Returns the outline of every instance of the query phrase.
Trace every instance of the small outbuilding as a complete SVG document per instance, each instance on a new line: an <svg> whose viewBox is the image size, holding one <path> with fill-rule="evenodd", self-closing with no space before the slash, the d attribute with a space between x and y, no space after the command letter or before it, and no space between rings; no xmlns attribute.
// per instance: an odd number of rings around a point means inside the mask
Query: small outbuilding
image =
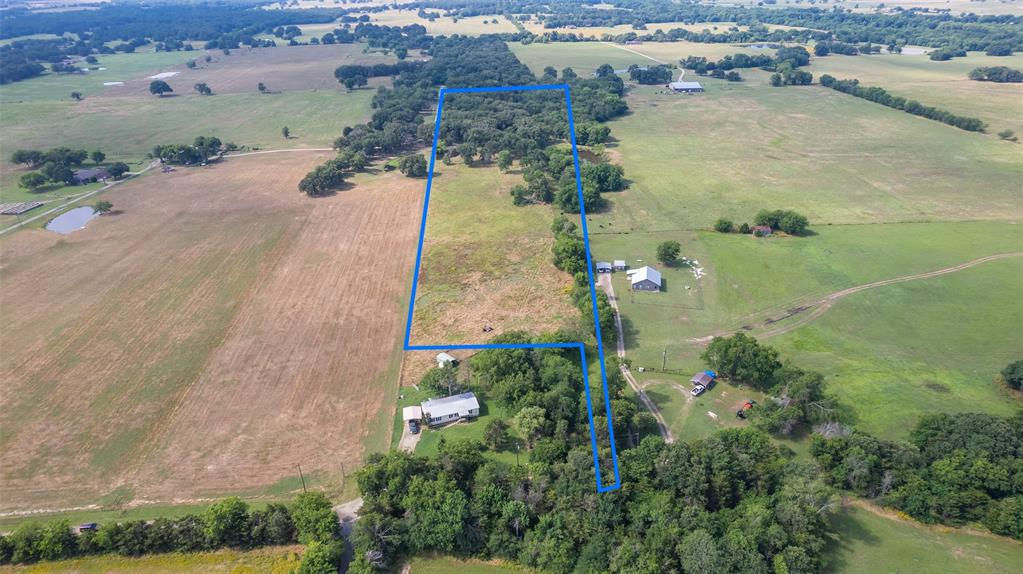
<svg viewBox="0 0 1023 574"><path fill-rule="evenodd" d="M704 89L699 82L676 81L668 84L667 88L673 92L678 93L699 93L704 92Z"/></svg>
<svg viewBox="0 0 1023 574"><path fill-rule="evenodd" d="M690 392L695 396L697 396L701 394L712 386L716 378L716 374L714 371L706 370L705 371L698 373L691 378L690 383L694 385Z"/></svg>
<svg viewBox="0 0 1023 574"><path fill-rule="evenodd" d="M430 427L443 425L463 420L469 420L478 417L480 412L480 406L478 400L472 392L468 392L439 399L432 399L421 403L421 408Z"/></svg>
<svg viewBox="0 0 1023 574"><path fill-rule="evenodd" d="M660 273L656 269L647 266L638 269L627 271L630 281L631 289L635 290L650 291L660 291L662 284L662 278Z"/></svg>
<svg viewBox="0 0 1023 574"><path fill-rule="evenodd" d="M421 406L408 406L403 408L403 421L407 422L412 421L418 421L422 419L423 413Z"/></svg>
<svg viewBox="0 0 1023 574"><path fill-rule="evenodd" d="M773 230L770 226L762 225L758 225L751 228L751 233L755 236L768 236L772 234Z"/></svg>
<svg viewBox="0 0 1023 574"><path fill-rule="evenodd" d="M458 361L456 357L444 352L442 352L436 355L437 364L438 368L443 368L450 365L457 365Z"/></svg>
<svg viewBox="0 0 1023 574"><path fill-rule="evenodd" d="M595 268L597 273L611 273L613 269L611 263L601 261L595 262Z"/></svg>
<svg viewBox="0 0 1023 574"><path fill-rule="evenodd" d="M613 269L616 271L623 271L627 270L627 263L623 260L614 260L613 265Z"/></svg>

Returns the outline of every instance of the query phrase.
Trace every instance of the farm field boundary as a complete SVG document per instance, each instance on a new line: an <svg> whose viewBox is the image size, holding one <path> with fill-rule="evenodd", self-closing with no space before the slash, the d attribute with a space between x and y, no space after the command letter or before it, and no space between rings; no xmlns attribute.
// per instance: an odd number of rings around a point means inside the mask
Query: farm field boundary
<svg viewBox="0 0 1023 574"><path fill-rule="evenodd" d="M588 418L590 425L590 437L598 492L606 492L618 489L621 484L616 450L602 340L596 301L596 294L586 220L578 152L575 136L570 90L568 85L513 86L466 88L444 88L440 90L427 178L416 257L409 302L403 349L407 351L440 351L456 349L463 350L549 348L577 349L580 353ZM582 341L565 343L448 345L438 344L412 345L410 341L418 281L420 274L429 204L434 174L445 94L474 93L489 93L540 90L558 90L564 93L565 98L576 183L579 200L582 235L586 249L587 273L595 331L606 413L608 418L608 428L614 479L613 483L605 485L601 475L597 439L589 380L585 346Z"/></svg>

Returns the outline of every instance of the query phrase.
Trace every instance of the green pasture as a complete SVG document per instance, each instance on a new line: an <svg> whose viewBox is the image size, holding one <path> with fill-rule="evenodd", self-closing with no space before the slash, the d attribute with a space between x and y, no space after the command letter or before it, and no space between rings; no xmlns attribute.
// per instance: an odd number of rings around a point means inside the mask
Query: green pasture
<svg viewBox="0 0 1023 574"><path fill-rule="evenodd" d="M825 571L830 574L893 574L914 573L971 574L982 572L990 574L1008 574L1023 570L1023 545L1010 539L964 530L940 527L931 527L893 517L881 516L855 506L845 506L830 519L835 532L825 551L827 563Z"/></svg>
<svg viewBox="0 0 1023 574"><path fill-rule="evenodd" d="M595 42L561 42L525 44L508 42L509 47L522 62L538 75L542 73L544 67L551 66L559 71L568 66L581 76L592 74L600 65L607 63L618 69L624 69L633 64L644 66L654 65L660 62L677 65L679 60L688 56L701 56L716 60L730 54L741 53L774 53L771 49L759 50L739 45L686 42L651 42L638 45L621 45ZM579 30L588 35L591 29Z"/></svg>
<svg viewBox="0 0 1023 574"><path fill-rule="evenodd" d="M995 134L1005 129L1012 129L1018 134L1023 133L1023 88L1020 84L981 82L968 79L969 72L978 67L1006 66L1017 69L1023 68L1023 53L1005 57L987 56L980 52L972 52L966 57L940 62L930 60L927 55L891 55L853 56L830 55L826 57L814 58L807 69L817 78L826 73L841 79L859 79L863 85L880 86L893 94L917 100L924 104L944 109L963 116L978 117L989 124L988 132Z"/></svg>
<svg viewBox="0 0 1023 574"><path fill-rule="evenodd" d="M858 293L841 300L822 317L790 333L766 340L794 363L823 372L828 378L828 389L853 410L855 427L886 438L904 438L917 418L928 413L973 411L1008 416L1019 410L1023 403L993 380L1006 364L1023 357L1023 299L1019 297L1023 279L1023 257L990 262L945 276L898 284Z"/></svg>
<svg viewBox="0 0 1023 574"><path fill-rule="evenodd" d="M253 149L277 149L301 147L330 147L343 127L365 121L369 114L373 90L365 89L348 93L337 91L296 91L269 95L253 94L224 94L207 97L190 94L166 98L108 97L89 99L81 102L61 101L42 101L3 105L4 114L0 114L0 129L5 135L0 151L2 171L0 178L0 199L7 201L46 199L81 192L81 187L44 188L44 193L31 193L17 187L18 179L29 170L6 161L16 148L45 149L58 146L103 150L111 161L127 161L134 169L144 165L143 156L159 144L191 142L198 135L213 135ZM280 129L288 126L292 139L284 140Z"/></svg>
<svg viewBox="0 0 1023 574"><path fill-rule="evenodd" d="M703 78L706 93L685 96L667 93L660 87L638 86L629 92L630 114L610 123L616 142L608 146L611 158L619 158L632 185L627 192L611 196L612 208L593 220L613 226L617 232L709 228L717 217L726 216L737 221L750 220L760 208L783 208L799 210L816 223L857 223L1010 218L1023 216L1018 184L1023 176L1023 149L988 135L967 132L818 86L771 88L764 72L745 73L748 81L737 83Z"/></svg>
<svg viewBox="0 0 1023 574"><path fill-rule="evenodd" d="M411 574L448 574L455 572L462 574L500 574L527 573L532 571L523 567L494 560L487 562L479 560L461 560L456 558L444 556L416 556L409 561Z"/></svg>
<svg viewBox="0 0 1023 574"><path fill-rule="evenodd" d="M174 553L134 557L125 557L114 555L95 556L52 562L44 562L28 566L0 566L1 573L36 574L167 574L183 572L199 574L228 573L245 573L288 574L297 571L304 547L296 546L269 547L249 551L227 550L198 553Z"/></svg>

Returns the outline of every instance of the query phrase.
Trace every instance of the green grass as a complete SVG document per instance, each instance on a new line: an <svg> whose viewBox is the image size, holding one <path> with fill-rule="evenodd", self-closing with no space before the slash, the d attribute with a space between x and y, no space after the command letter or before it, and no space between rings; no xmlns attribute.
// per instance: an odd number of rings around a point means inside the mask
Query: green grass
<svg viewBox="0 0 1023 574"><path fill-rule="evenodd" d="M612 195L613 208L606 214L594 216L594 221L612 225L617 232L709 228L720 215L747 222L762 208L793 208L817 223L884 223L911 221L1020 218L1023 213L1018 191L1023 171L1022 149L987 135L966 132L817 86L773 88L766 84L766 72L749 72L747 81L739 84L704 78L706 93L689 96L663 93L660 87L638 87L629 92L630 115L610 123L617 145L608 146L612 157L619 157L632 184L626 193Z"/></svg>
<svg viewBox="0 0 1023 574"><path fill-rule="evenodd" d="M917 573L970 574L981 572L992 574L1007 574L1023 570L1023 545L1009 539L954 529L930 527L890 517L880 516L858 507L846 506L831 519L836 533L824 552L831 565L824 571L833 574L894 574Z"/></svg>
<svg viewBox="0 0 1023 574"><path fill-rule="evenodd" d="M841 301L819 319L795 331L768 341L799 365L820 370L828 376L830 391L853 408L857 428L887 438L905 438L914 421L925 413L979 411L1008 417L1023 405L994 381L996 374L1009 363L1020 358L1023 305L1019 295L1023 279L1023 258L991 262L946 276L888 286L855 294Z"/></svg>
<svg viewBox="0 0 1023 574"><path fill-rule="evenodd" d="M175 553L131 558L112 555L99 556L53 562L45 562L29 566L17 567L0 567L0 572L32 574L167 574L183 572L247 574L251 573L288 574L297 571L303 549L300 545L283 547L271 547L249 551L224 550L215 552L180 554Z"/></svg>
<svg viewBox="0 0 1023 574"><path fill-rule="evenodd" d="M504 574L530 572L530 570L515 565L507 564L496 561L486 562L478 560L460 560L455 558L443 556L418 556L410 560L412 574L448 574L455 572L462 574Z"/></svg>
<svg viewBox="0 0 1023 574"><path fill-rule="evenodd" d="M492 336L481 332L483 324L491 324L498 332L518 330L536 333L576 326L580 314L570 303L567 294L571 279L552 265L550 251L554 236L550 228L556 212L552 207L543 205L515 206L508 191L523 180L516 169L503 174L495 167L468 167L458 161L452 166L437 165L431 193L413 323L412 341L421 344L483 343Z"/></svg>
<svg viewBox="0 0 1023 574"><path fill-rule="evenodd" d="M89 510L75 510L27 516L7 516L0 519L0 531L9 531L14 529L22 523L35 521L42 522L61 519L67 520L72 524L77 524L90 522L103 523L115 521L122 522L134 520L150 520L161 517L176 518L189 514L202 514L212 503L199 504L147 505L130 508L117 508L113 506ZM266 501L249 501L251 511L265 508ZM117 501L110 498L96 501L99 503L115 505Z"/></svg>
<svg viewBox="0 0 1023 574"><path fill-rule="evenodd" d="M817 77L825 73L843 79L858 78L863 84L882 87L893 94L916 100L961 115L980 118L989 124L989 132L994 134L1004 129L1011 129L1019 133L1023 132L1023 106L1018 105L1023 97L1023 87L1019 84L1002 84L968 80L968 73L976 67L1006 66L1018 69L1023 68L1023 55L1019 54L1007 57L991 57L979 52L971 52L967 57L941 62L931 61L927 55L881 55L865 57L831 56L813 59L807 70Z"/></svg>

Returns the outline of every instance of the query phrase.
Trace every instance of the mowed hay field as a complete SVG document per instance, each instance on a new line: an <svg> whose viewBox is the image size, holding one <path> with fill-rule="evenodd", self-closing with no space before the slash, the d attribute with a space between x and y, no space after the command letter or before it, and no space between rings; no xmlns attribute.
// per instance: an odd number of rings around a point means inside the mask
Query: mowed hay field
<svg viewBox="0 0 1023 574"><path fill-rule="evenodd" d="M881 87L892 93L965 116L979 118L987 123L989 132L997 133L1005 129L1012 129L1018 134L1023 133L1023 84L981 82L968 79L969 72L978 67L1006 66L1016 69L1023 69L1023 53L1007 57L991 57L979 52L971 52L967 57L941 62L931 61L927 55L831 56L813 59L808 69L816 78L825 73L841 79L859 79L862 85Z"/></svg>
<svg viewBox="0 0 1023 574"><path fill-rule="evenodd" d="M413 317L411 340L413 344L475 344L487 342L494 336L507 331L522 330L539 335L556 329L578 327L580 314L571 304L568 295L572 278L553 266L551 250L554 238L550 228L556 212L548 205L515 206L508 191L522 180L518 169L503 174L495 167L467 167L459 159L454 166L438 165L434 177L424 238L423 253ZM491 326L494 331L483 333L483 326Z"/></svg>
<svg viewBox="0 0 1023 574"><path fill-rule="evenodd" d="M432 22L417 15L418 10L391 9L386 11L367 13L372 24L384 26L406 26L414 24L420 25L426 28L428 34L436 36L442 35L449 36L457 34L464 35L499 34L516 33L518 28L503 16L496 15L461 17L456 21L449 17L439 17ZM440 12L433 9L427 9L428 12ZM359 15L353 12L353 16Z"/></svg>
<svg viewBox="0 0 1023 574"><path fill-rule="evenodd" d="M117 500L173 501L228 492L260 491L291 481L300 462L307 475L338 476L341 464L356 465L368 448L386 448L399 356L395 351L404 317L401 307L414 254L420 187L399 176L359 177L352 188L331 197L311 200L295 190L298 179L330 154L301 152L236 157L206 168L147 175L104 194L120 213L97 219L84 230L62 237L36 228L0 240L0 347L0 377L7 382L0 391L0 465L3 469L0 499L7 510L92 502L116 495Z"/></svg>
<svg viewBox="0 0 1023 574"><path fill-rule="evenodd" d="M18 148L45 149L58 146L103 150L111 161L125 161L140 168L143 156L157 144L188 143L200 135L213 135L241 146L263 149L330 147L344 126L365 122L372 112L370 103L375 90L368 88L348 92L333 79L333 69L344 63L369 63L393 61L393 57L361 53L361 45L305 46L233 51L230 56L211 51L214 61L206 65L200 52L150 53L101 56L99 65L107 70L80 75L50 75L0 87L0 126L5 136L0 143L0 198L4 201L46 200L79 191L75 186L32 193L17 187L18 178L29 170L9 163L10 154ZM165 72L179 72L166 80L175 91L174 97L156 97L148 93L149 76ZM199 96L192 87L204 81L215 91L215 96ZM185 60L195 57L203 68L188 71ZM85 100L76 103L68 97L72 90L85 93ZM276 94L259 94L256 87L262 81ZM292 137L286 141L280 134L282 126L289 126ZM102 86L108 81L125 81L123 86Z"/></svg>
<svg viewBox="0 0 1023 574"><path fill-rule="evenodd" d="M248 551L226 550L211 552L181 554L177 553L136 557L126 557L107 555L40 563L28 566L0 566L0 573L21 574L176 574L182 572L197 574L240 574L247 573L290 574L298 570L304 546L269 547Z"/></svg>

